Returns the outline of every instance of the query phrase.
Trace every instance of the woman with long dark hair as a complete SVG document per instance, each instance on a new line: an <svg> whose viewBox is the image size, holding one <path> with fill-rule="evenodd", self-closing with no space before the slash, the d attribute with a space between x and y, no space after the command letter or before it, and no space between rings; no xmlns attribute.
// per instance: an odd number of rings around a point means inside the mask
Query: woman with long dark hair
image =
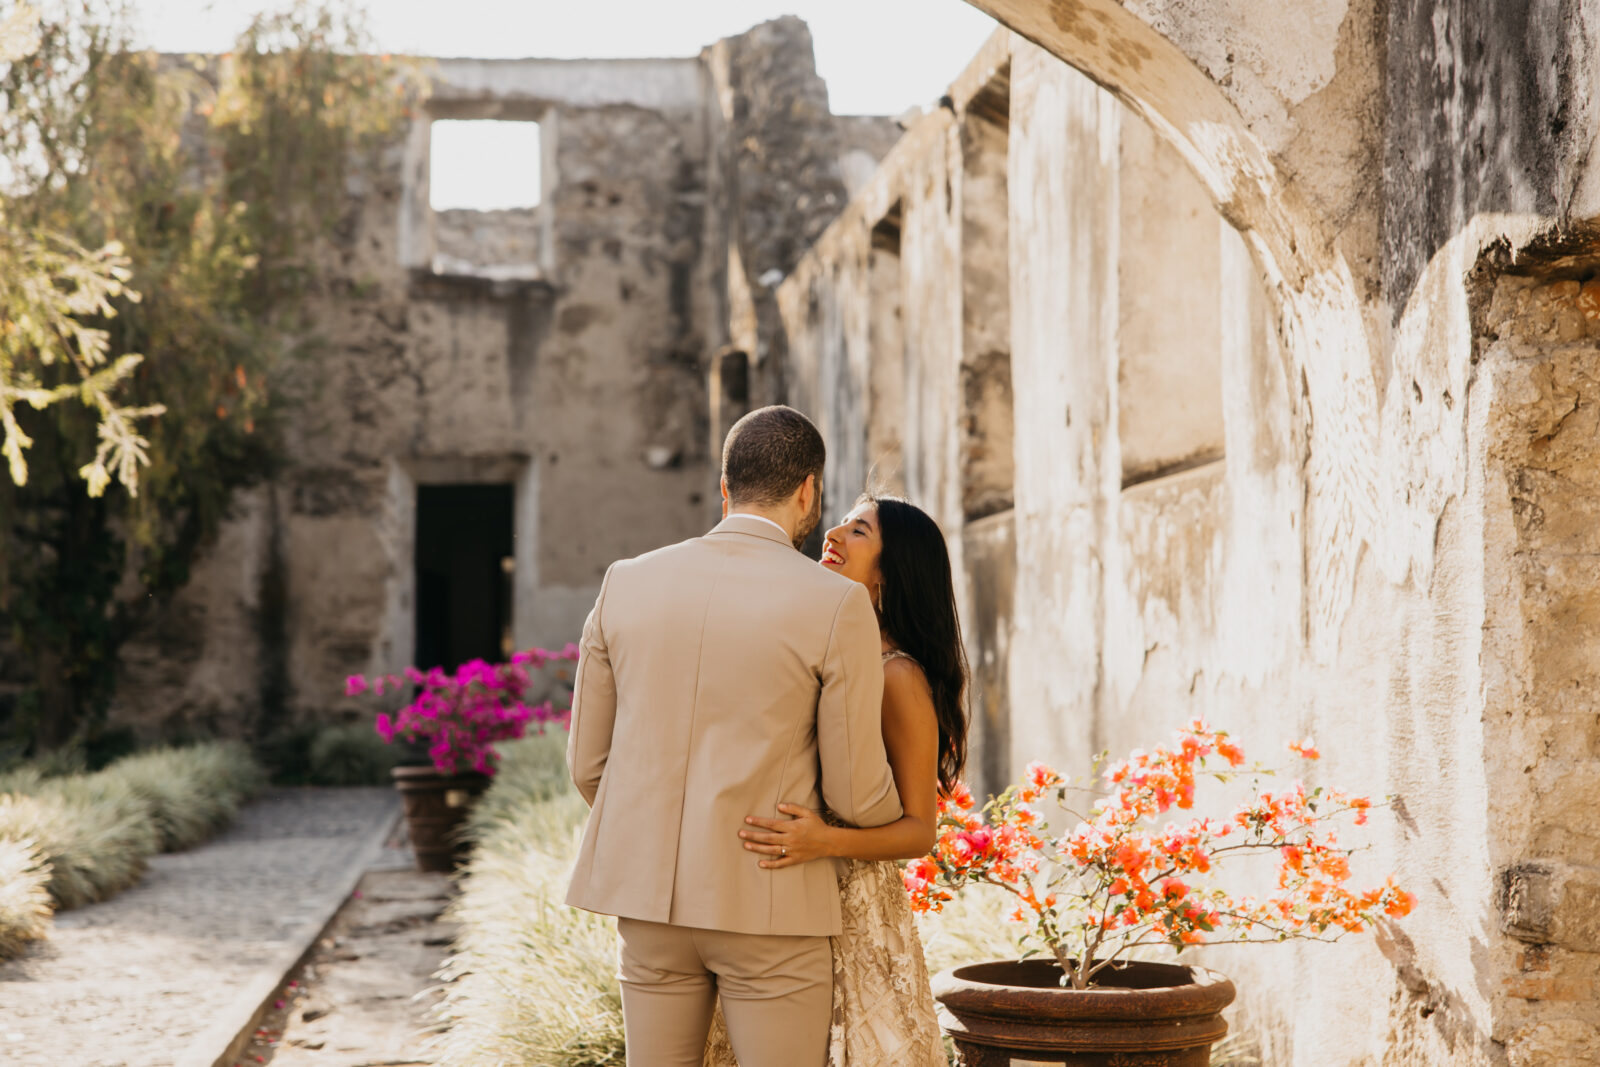
<svg viewBox="0 0 1600 1067"><path fill-rule="evenodd" d="M900 1067L946 1067L925 962L897 862L926 855L935 844L938 796L956 789L965 758L968 720L965 705L968 670L962 644L949 556L942 530L925 512L901 498L868 494L826 538L820 564L867 587L878 612L885 678L882 712L884 741L905 815L887 826L865 829L839 826L799 805L779 804L784 820L749 817L741 835L763 867L775 869L831 857L842 860L840 880L843 933L834 939L834 1018L829 1047L829 1067L866 1064ZM730 1067L736 1062L719 1024L708 1048L706 1067Z"/></svg>

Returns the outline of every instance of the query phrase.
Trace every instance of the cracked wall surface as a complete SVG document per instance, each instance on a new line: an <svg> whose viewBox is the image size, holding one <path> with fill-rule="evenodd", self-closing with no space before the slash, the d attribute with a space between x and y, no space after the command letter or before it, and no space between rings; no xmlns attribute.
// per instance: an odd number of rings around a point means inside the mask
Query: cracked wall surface
<svg viewBox="0 0 1600 1067"><path fill-rule="evenodd" d="M978 687L973 776L989 788L1040 756L1083 771L1094 751L1148 745L1200 712L1273 762L1284 739L1311 733L1322 743L1315 778L1391 798L1357 872L1395 872L1422 900L1408 921L1338 945L1207 952L1241 987L1237 1024L1260 1036L1267 1064L1573 1064L1593 1062L1600 1033L1593 921L1598 714L1590 691L1594 429L1590 395L1597 342L1592 146L1593 4L1310 4L977 0L1018 35L993 39L952 86L953 113L922 118L780 289L795 396L816 405L835 433L861 434L867 467L892 448L908 491L945 524L965 589L964 617L973 661L990 664ZM943 322L970 300L955 287L972 252L939 197L962 211L963 142L953 134L1002 68L1009 92L1008 248L1013 509L971 524L948 504L949 471L959 483L976 391L941 338L916 344L827 325L880 319L890 293L907 321ZM901 383L884 405L837 404L825 388L844 368ZM900 285L861 285L892 217ZM1004 689L993 686L995 654L1006 660Z"/></svg>
<svg viewBox="0 0 1600 1067"><path fill-rule="evenodd" d="M1600 282L1580 280L1598 264L1563 265L1566 277L1508 274L1495 279L1478 322L1481 354L1477 372L1486 398L1485 538L1495 594L1487 600L1485 652L1490 676L1484 715L1487 771L1501 784L1491 804L1499 940L1492 947L1504 976L1496 1032L1515 1064L1588 1061L1600 1056L1600 1018L1594 993L1600 988L1600 930L1594 921L1600 895L1600 713L1595 700L1600 642L1600 555L1596 542L1600 500L1595 448L1600 429Z"/></svg>
<svg viewBox="0 0 1600 1067"><path fill-rule="evenodd" d="M518 643L566 639L609 560L700 531L714 515L713 446L743 410L782 398L812 413L830 440L825 506L837 515L870 483L909 494L945 527L975 673L972 778L991 789L1034 757L1083 772L1093 752L1150 744L1199 712L1272 762L1284 738L1314 734L1324 753L1316 778L1394 800L1373 821L1358 873L1396 872L1421 901L1407 922L1338 945L1207 951L1241 988L1235 1023L1258 1036L1271 1065L1582 1064L1600 1057L1600 943L1595 932L1600 758L1594 690L1596 437L1600 366L1595 0L1321 0L1289 7L1264 0L976 0L1005 24L950 86L949 101L908 125L831 118L802 23L781 19L687 60L555 64L452 60L436 79L437 115L535 118L547 137L545 202L503 236L527 270L494 277L482 242L426 215L425 137L415 128L353 196L341 277L322 313L336 344L292 433L291 470L248 495L187 590L127 654L122 715L149 728L215 722L247 730L274 701L304 717L334 713L341 674L402 663L413 610L407 563L417 484L480 479L517 486ZM432 269L442 250L462 273Z"/></svg>
<svg viewBox="0 0 1600 1067"><path fill-rule="evenodd" d="M425 111L392 138L378 165L353 177L346 217L326 250L326 279L312 312L325 347L302 377L288 417L286 468L262 488L240 495L220 538L197 563L192 581L126 649L114 717L148 736L182 736L209 729L253 737L371 712L342 694L346 674L396 670L413 661L418 597L414 566L419 486L493 482L513 492L512 641L515 648L574 641L609 563L702 533L718 514L707 373L742 327L730 312L730 288L766 288L759 275L788 265L844 204L848 182L873 166L899 128L883 120L833 117L813 65L809 30L793 18L764 24L691 58L654 60L434 60ZM534 209L432 212L427 184L431 119L535 121L541 126L541 200Z"/></svg>

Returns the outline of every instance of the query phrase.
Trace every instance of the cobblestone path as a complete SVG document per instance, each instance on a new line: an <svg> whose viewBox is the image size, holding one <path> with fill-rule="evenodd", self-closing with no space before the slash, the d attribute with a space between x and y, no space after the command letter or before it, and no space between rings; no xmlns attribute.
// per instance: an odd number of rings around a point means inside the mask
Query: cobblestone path
<svg viewBox="0 0 1600 1067"><path fill-rule="evenodd" d="M156 857L142 883L109 901L58 915L53 935L18 959L0 965L0 1063L10 1067L164 1067L184 1060L195 1043L225 1025L268 973L266 993L372 860L381 835L398 813L398 797L388 788L332 789L276 789L243 811L234 825L215 840L190 851Z"/></svg>

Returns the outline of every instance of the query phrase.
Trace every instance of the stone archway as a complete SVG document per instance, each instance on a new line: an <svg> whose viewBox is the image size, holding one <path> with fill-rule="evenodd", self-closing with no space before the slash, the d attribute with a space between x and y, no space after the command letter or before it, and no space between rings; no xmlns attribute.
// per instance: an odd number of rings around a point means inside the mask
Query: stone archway
<svg viewBox="0 0 1600 1067"><path fill-rule="evenodd" d="M969 0L1115 95L1173 146L1206 186L1220 214L1243 235L1275 303L1306 456L1305 596L1309 651L1320 664L1380 664L1384 687L1366 697L1335 693L1324 704L1356 715L1365 754L1382 760L1410 872L1431 875L1428 929L1383 944L1395 974L1382 1046L1410 1062L1526 1065L1593 1061L1600 1052L1600 941L1592 924L1600 783L1600 721L1595 715L1600 608L1591 472L1600 461L1593 390L1600 379L1600 109L1593 15L1550 0L1449 0L1406 6L1339 0L1280 6L1244 0L1202 5L1173 0ZM1274 107L1257 89L1281 58L1235 63L1235 50L1272 36L1245 23L1282 17L1291 7L1340 73L1315 72ZM1367 64L1366 84L1345 87L1373 128L1361 138L1316 127L1318 85L1336 84L1346 63ZM1340 623L1347 616L1385 634L1376 646L1352 623L1340 649ZM1359 184L1369 189L1368 223L1353 223Z"/></svg>

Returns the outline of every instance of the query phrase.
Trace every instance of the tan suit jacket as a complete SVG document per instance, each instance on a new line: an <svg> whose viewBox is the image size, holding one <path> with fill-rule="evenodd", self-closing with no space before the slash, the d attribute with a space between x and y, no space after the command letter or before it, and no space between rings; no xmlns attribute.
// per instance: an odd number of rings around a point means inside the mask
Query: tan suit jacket
<svg viewBox="0 0 1600 1067"><path fill-rule="evenodd" d="M824 935L841 932L835 863L813 862L767 871L737 837L746 815L776 816L780 801L827 808L848 823L869 826L891 823L903 814L882 741L880 637L866 589L806 559L769 523L734 514L705 536L612 565L585 626L574 691L568 761L574 784L592 806L567 901L586 910L638 920L749 934Z"/></svg>

